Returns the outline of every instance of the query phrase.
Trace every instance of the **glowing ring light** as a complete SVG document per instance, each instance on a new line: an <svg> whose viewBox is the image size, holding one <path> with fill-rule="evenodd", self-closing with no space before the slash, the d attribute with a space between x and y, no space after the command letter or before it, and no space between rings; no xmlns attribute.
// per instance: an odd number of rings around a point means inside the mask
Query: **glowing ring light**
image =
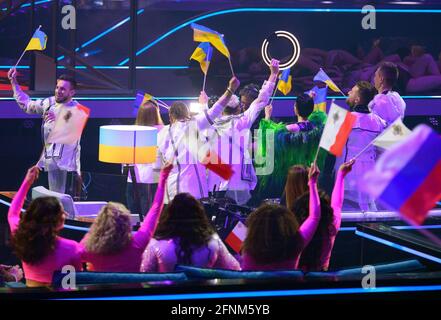
<svg viewBox="0 0 441 320"><path fill-rule="evenodd" d="M274 34L278 37L284 38L289 40L293 47L293 54L289 60L279 65L279 70L284 70L292 67L298 60L300 56L300 45L296 37L292 34L286 31L276 31ZM268 53L268 48L269 42L266 38L263 43L261 48L261 52L264 62L270 67L271 59Z"/></svg>

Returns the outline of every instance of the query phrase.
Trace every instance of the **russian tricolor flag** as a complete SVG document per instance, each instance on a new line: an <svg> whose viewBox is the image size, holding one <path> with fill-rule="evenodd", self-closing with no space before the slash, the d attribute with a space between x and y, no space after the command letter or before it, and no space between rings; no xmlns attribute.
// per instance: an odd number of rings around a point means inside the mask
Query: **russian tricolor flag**
<svg viewBox="0 0 441 320"><path fill-rule="evenodd" d="M336 156L341 156L345 145L357 117L350 112L340 107L334 103L332 103L328 114L327 121L324 128L320 142L319 146L328 151Z"/></svg>
<svg viewBox="0 0 441 320"><path fill-rule="evenodd" d="M393 210L399 211L407 222L419 225L423 223L429 210L433 208L441 197L441 136L426 125L418 125L406 139L395 145L381 156L377 162L375 168L364 176L359 187L379 200Z"/></svg>

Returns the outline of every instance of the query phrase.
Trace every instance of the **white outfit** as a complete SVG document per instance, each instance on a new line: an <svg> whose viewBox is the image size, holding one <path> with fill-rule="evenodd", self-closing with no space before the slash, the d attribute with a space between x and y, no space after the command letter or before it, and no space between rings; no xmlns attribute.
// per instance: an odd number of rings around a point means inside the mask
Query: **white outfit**
<svg viewBox="0 0 441 320"><path fill-rule="evenodd" d="M175 239L157 240L152 237L144 252L140 269L141 272L170 272L174 271L177 264L183 264L176 255L178 251L179 240ZM191 257L191 265L197 267L216 268L220 268L236 270L240 270L240 263L231 255L223 242L217 234L213 234L207 244L198 248L194 248Z"/></svg>
<svg viewBox="0 0 441 320"><path fill-rule="evenodd" d="M161 162L158 156L156 163L144 164L134 164L134 170L135 174L137 183L153 184L157 184L159 181L159 175L161 167ZM161 131L164 127L163 125L157 125L153 127L158 128L158 136ZM132 183L132 177L129 171L127 182Z"/></svg>
<svg viewBox="0 0 441 320"><path fill-rule="evenodd" d="M199 132L209 127L213 124L213 120L219 116L224 108L218 101L212 108L203 112L188 120L177 121L170 125L165 126L158 135L158 153L163 162L168 161L174 164L173 168L168 178L164 202L168 203L174 198L176 194L186 192L191 194L197 199L208 197L208 189L206 175L206 170L200 161L204 159L209 149L205 139Z"/></svg>
<svg viewBox="0 0 441 320"><path fill-rule="evenodd" d="M210 171L208 173L208 184L210 192L216 185L216 190L227 191L226 195L234 199L239 204L244 204L250 199L250 191L254 189L257 183L257 180L250 152L252 147L251 140L253 133L250 129L258 116L263 109L268 104L276 83L265 81L257 97L243 114L222 116L214 122L213 129L205 133L211 141L212 147L221 158L223 163L227 163L231 165L234 172L229 181L224 180L214 173Z"/></svg>
<svg viewBox="0 0 441 320"><path fill-rule="evenodd" d="M374 98L369 104L369 108L373 113L377 115L385 121L387 125L388 125L395 121L399 117L404 118L405 111L406 107L406 103L398 93L394 91L387 91L389 92L377 94Z"/></svg>
<svg viewBox="0 0 441 320"><path fill-rule="evenodd" d="M55 121L45 121L44 117L51 111L56 117L63 109L76 107L79 104L73 100L68 103L57 103L54 96L45 99L31 100L28 95L15 86L13 86L14 93L14 97L21 109L28 114L39 114L43 116L42 133L42 139L45 147L37 165L49 172L48 177L50 190L62 193L65 193L66 176L67 172L75 171L80 175L80 141L73 145L46 143L48 137L55 124Z"/></svg>
<svg viewBox="0 0 441 320"><path fill-rule="evenodd" d="M337 172L341 164L350 160L361 151L384 130L386 124L380 117L373 113L369 113L351 112L356 115L357 119L350 134L343 152L342 156L336 159L335 172ZM353 210L358 208L362 211L377 211L376 205L373 199L369 196L359 191L358 182L364 174L364 173L373 168L375 164L377 153L376 147L372 145L358 157L351 171L345 179L345 208L346 210L348 201L359 205L352 206Z"/></svg>

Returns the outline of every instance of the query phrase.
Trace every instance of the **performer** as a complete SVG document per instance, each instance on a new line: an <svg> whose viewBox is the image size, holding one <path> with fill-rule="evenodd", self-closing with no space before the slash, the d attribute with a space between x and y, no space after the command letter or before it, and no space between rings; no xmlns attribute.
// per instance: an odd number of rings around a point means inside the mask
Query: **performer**
<svg viewBox="0 0 441 320"><path fill-rule="evenodd" d="M22 110L29 114L38 114L42 115L42 138L44 145L44 149L37 165L40 169L43 168L48 171L49 189L56 192L65 193L67 174L69 172L76 172L80 177L80 141L73 145L68 145L52 143L45 143L54 126L57 115L62 109L75 107L79 104L73 100L76 88L76 82L73 77L66 75L62 75L58 77L55 89L55 95L48 98L32 101L28 95L21 90L16 78L17 73L15 68L11 68L8 73L8 77L11 83L14 93L14 98Z"/></svg>
<svg viewBox="0 0 441 320"><path fill-rule="evenodd" d="M182 102L176 102L172 104L169 111L170 125L165 126L158 135L158 153L162 161L174 162L174 166L167 183L165 203L169 203L178 193L187 192L191 194L197 199L209 196L205 169L202 165L198 153L198 142L205 143L199 133L201 131L211 126L213 122L221 113L240 84L239 80L234 77L229 80L229 85L226 91L214 105L208 110L204 110L204 112L193 117L190 117L189 108Z"/></svg>
<svg viewBox="0 0 441 320"><path fill-rule="evenodd" d="M234 172L232 177L228 181L221 179L210 172L208 173L209 187L217 185L220 191L226 191L226 196L236 201L236 203L241 205L246 204L251 197L250 191L255 189L257 181L256 175L249 151L251 144L251 129L253 124L260 113L268 103L274 89L279 69L279 60L272 59L270 68L271 72L269 78L264 83L257 97L246 110L244 113L240 113L241 110L238 97L233 98L223 112L223 116L216 120L214 124L215 132L217 136L215 148L217 152L223 160L224 163L229 163L232 167ZM219 141L221 147L219 149Z"/></svg>
<svg viewBox="0 0 441 320"><path fill-rule="evenodd" d="M286 183L286 175L288 171L292 166L297 165L309 166L314 160L326 118L326 115L319 111L313 111L314 105L313 98L305 93L297 97L294 107L298 122L294 124L277 123L271 120L271 116L272 106L266 107L266 118L260 121L261 138L259 144L259 155L263 160L270 156L269 146L267 146L266 137L272 131L274 135L274 152L273 170L267 174L260 175L256 196L262 200L268 198L283 198L284 187ZM317 159L318 168L324 168L326 156L326 152L320 152ZM264 166L269 167L267 160ZM332 172L333 166L328 170Z"/></svg>
<svg viewBox="0 0 441 320"><path fill-rule="evenodd" d="M369 82L363 81L359 81L351 90L348 94L346 102L350 107L352 114L356 115L357 119L350 134L342 155L336 159L335 168L336 173L342 164L349 161L361 151L374 139L382 132L386 124L378 115L370 111L368 107L369 102L373 99L376 93L375 89ZM343 205L344 209L348 209L366 211L378 211L374 199L366 194L359 191L357 183L361 179L362 175L372 169L375 164L377 154L375 146L372 145L358 157L354 165L351 173L347 175L345 186L345 201Z"/></svg>
<svg viewBox="0 0 441 320"><path fill-rule="evenodd" d="M399 117L404 118L406 103L398 93L392 90L398 80L398 70L396 65L391 62L383 62L378 68L375 73L374 80L374 85L378 92L378 93L369 104L369 109L375 114L382 118L386 123L388 125L395 121Z"/></svg>
<svg viewBox="0 0 441 320"><path fill-rule="evenodd" d="M161 166L160 160L153 164L135 164L134 167L139 195L140 206L141 213L144 214L152 206L154 195L157 189L157 185L159 180L159 174ZM136 118L135 125L156 127L159 133L164 126L164 124L159 111L159 107L156 100L149 100L140 106ZM126 195L128 208L131 212L135 212L138 210L135 204L134 187L131 176L129 171L128 177Z"/></svg>

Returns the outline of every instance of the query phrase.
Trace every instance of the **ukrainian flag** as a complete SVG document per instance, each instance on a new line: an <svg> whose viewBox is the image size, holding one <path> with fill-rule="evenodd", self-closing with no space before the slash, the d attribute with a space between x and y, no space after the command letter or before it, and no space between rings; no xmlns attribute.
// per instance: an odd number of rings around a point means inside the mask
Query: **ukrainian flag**
<svg viewBox="0 0 441 320"><path fill-rule="evenodd" d="M329 88L335 92L341 92L341 91L338 87L324 71L320 68L320 70L313 79L315 81L320 81L326 83L329 87Z"/></svg>
<svg viewBox="0 0 441 320"><path fill-rule="evenodd" d="M277 89L283 93L285 95L286 95L290 92L292 88L292 83L291 85L292 80L292 76L290 74L290 69L288 68L283 71L280 77L280 79L277 86Z"/></svg>
<svg viewBox="0 0 441 320"><path fill-rule="evenodd" d="M40 31L40 26L34 33L32 37L25 50L26 51L37 50L41 51L45 50L47 42L47 36L44 32Z"/></svg>
<svg viewBox="0 0 441 320"><path fill-rule="evenodd" d="M203 26L193 23L192 22L191 27L194 31L194 35L193 37L194 41L199 42L209 42L218 50L224 55L228 58L230 58L230 54L228 49L225 44L224 40L223 35L215 31Z"/></svg>
<svg viewBox="0 0 441 320"><path fill-rule="evenodd" d="M321 111L326 112L326 103L327 91L327 87L320 88L316 86L309 91L308 91L304 93L308 94L312 91L314 94L314 111Z"/></svg>
<svg viewBox="0 0 441 320"><path fill-rule="evenodd" d="M207 74L212 55L213 49L209 42L202 42L195 50L190 58L199 62L203 73Z"/></svg>
<svg viewBox="0 0 441 320"><path fill-rule="evenodd" d="M153 101L154 99L155 98L151 95L150 94L139 91L138 91L136 96L135 103L135 107L138 108L144 104L145 102L149 101Z"/></svg>

